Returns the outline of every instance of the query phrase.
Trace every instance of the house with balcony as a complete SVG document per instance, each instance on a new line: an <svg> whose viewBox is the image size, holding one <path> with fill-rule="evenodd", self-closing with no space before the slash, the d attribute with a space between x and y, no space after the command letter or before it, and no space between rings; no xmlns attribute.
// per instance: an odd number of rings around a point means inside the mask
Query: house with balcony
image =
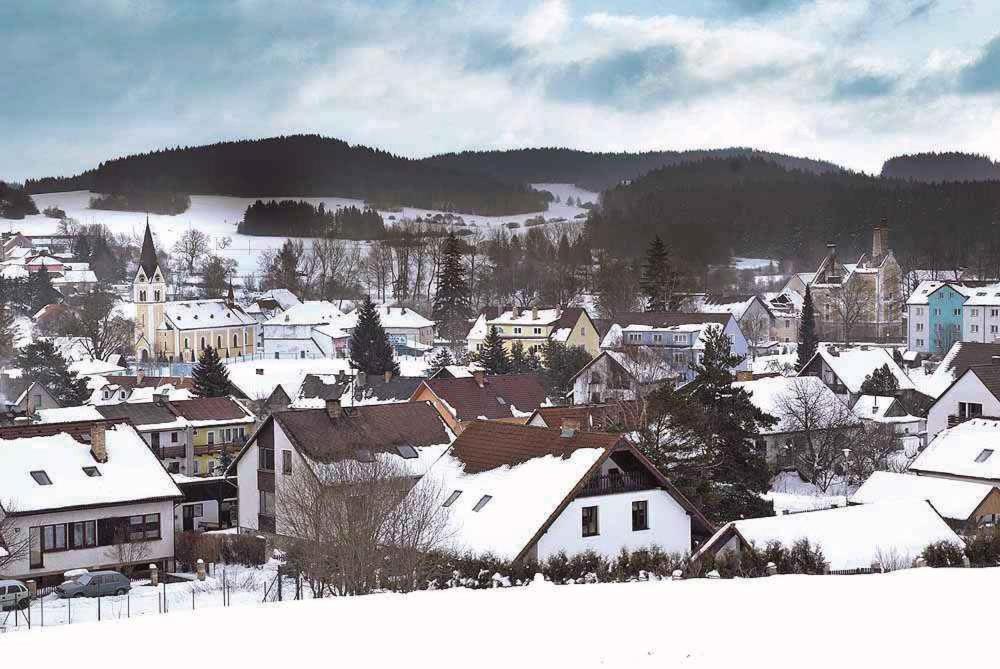
<svg viewBox="0 0 1000 669"><path fill-rule="evenodd" d="M581 346L593 357L600 352L600 334L597 326L584 309L556 307L552 308L540 308L536 306L529 309L517 307L500 311L494 316L487 310L480 314L467 336L467 348L471 353L480 350L491 328L495 327L508 350L516 343L520 343L527 352L542 355L543 346L550 340L570 346Z"/></svg>
<svg viewBox="0 0 1000 669"><path fill-rule="evenodd" d="M412 402L342 408L338 400L329 400L324 408L280 411L269 416L252 436L228 468L227 475L236 475L238 483L239 528L287 536L292 533L282 512L281 495L293 485L295 475L349 460L372 462L374 458L387 458L400 473L415 480L424 475L434 461L442 455L454 438L432 406L423 402Z"/></svg>
<svg viewBox="0 0 1000 669"><path fill-rule="evenodd" d="M0 516L12 519L16 544L7 547L17 558L5 568L5 577L35 580L41 586L62 583L64 572L74 569L101 569L144 568L152 562L165 571L173 570L174 534L171 525L174 505L183 495L135 429L123 421L84 421L53 425L31 424L0 428Z"/></svg>
<svg viewBox="0 0 1000 669"><path fill-rule="evenodd" d="M990 364L970 366L938 397L927 413L927 438L932 439L947 428L966 420L982 417L1000 418L1000 355L994 357Z"/></svg>
<svg viewBox="0 0 1000 669"><path fill-rule="evenodd" d="M441 458L434 462L424 479L439 488L449 515L451 548L513 560L544 560L561 552L572 555L590 551L611 559L623 550L657 546L668 552L688 553L694 545L693 541L711 534L714 526L623 435L564 428L543 428L477 420L469 425Z"/></svg>

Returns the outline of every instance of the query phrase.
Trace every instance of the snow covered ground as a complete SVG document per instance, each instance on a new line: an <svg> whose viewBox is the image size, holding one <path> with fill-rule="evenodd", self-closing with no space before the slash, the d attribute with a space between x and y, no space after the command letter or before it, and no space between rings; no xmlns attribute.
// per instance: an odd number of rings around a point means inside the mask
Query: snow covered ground
<svg viewBox="0 0 1000 669"><path fill-rule="evenodd" d="M993 603L985 594L1000 589L1000 569L924 569L858 576L782 576L743 580L696 580L565 586L537 584L522 588L477 591L464 589L279 603L248 607L181 609L131 620L51 627L0 636L0 656L5 666L29 666L43 658L46 666L76 666L98 662L104 668L132 667L138 661L147 669L173 668L188 655L200 665L271 669L305 662L368 667L411 666L505 668L521 666L590 668L806 666L815 669L873 666L909 667L988 666L996 653L989 643L970 642L969 620L991 620ZM928 604L952 615L927 615Z"/></svg>
<svg viewBox="0 0 1000 669"><path fill-rule="evenodd" d="M835 506L847 506L847 497L855 492L855 487L847 485L842 482L836 482L828 488L826 492L820 490L814 485L804 481L794 472L780 472L771 482L770 491L763 496L774 503L775 514L780 514L785 511L792 512L825 509Z"/></svg>
<svg viewBox="0 0 1000 669"><path fill-rule="evenodd" d="M199 229L210 236L217 253L235 259L238 263L238 271L242 276L256 272L258 255L263 249L280 247L285 241L284 237L245 236L237 234L236 228L248 205L257 200L303 199L314 204L324 203L328 209L352 205L363 207L363 200L336 197L301 198L264 195L252 198L194 195L191 199L191 207L183 214L172 216L150 214L149 219L158 245L163 249L169 249L180 235L189 228ZM55 205L65 211L68 216L86 224L103 223L114 232L141 236L146 218L145 213L93 210L88 208L91 191L74 191L33 195L38 211ZM547 211L508 216L490 217L467 214L462 215L467 225L481 227L498 226L508 222L522 222L541 213L546 219L562 218L572 222L578 214L586 213L586 209L565 203L567 198L595 203L599 194L580 189L570 184L535 184L537 188L550 191L561 199L558 203L552 202ZM58 221L40 214L26 217L23 221L0 220L0 230L18 230L31 236L56 233ZM391 224L390 215L396 219L432 215L437 211L406 207L400 212L381 211L387 223ZM231 238L232 244L226 249L217 248L225 237Z"/></svg>

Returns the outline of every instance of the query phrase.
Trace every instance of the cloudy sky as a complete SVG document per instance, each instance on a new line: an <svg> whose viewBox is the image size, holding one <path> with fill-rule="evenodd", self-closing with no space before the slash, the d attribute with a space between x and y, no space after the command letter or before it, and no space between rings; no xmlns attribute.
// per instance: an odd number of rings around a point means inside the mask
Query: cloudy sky
<svg viewBox="0 0 1000 669"><path fill-rule="evenodd" d="M904 152L955 149L1000 156L1000 2L993 0L560 0L440 1L120 0L36 0L5 4L0 29L0 179L75 173L109 157L155 148L288 133L316 132L416 157L449 150L559 145L600 151L748 146L832 160L856 169L877 172L886 156Z"/></svg>

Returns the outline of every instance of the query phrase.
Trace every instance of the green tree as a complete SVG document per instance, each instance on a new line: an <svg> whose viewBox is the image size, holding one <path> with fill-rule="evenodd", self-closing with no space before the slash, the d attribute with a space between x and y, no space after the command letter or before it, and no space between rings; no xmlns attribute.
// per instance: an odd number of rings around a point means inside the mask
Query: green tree
<svg viewBox="0 0 1000 669"><path fill-rule="evenodd" d="M358 310L357 322L352 333L350 344L351 361L354 368L372 375L381 375L388 370L399 375L399 366L396 360L393 348L389 341L381 322L377 309L370 297L366 296Z"/></svg>
<svg viewBox="0 0 1000 669"><path fill-rule="evenodd" d="M30 297L30 306L32 313L36 313L44 307L57 302L61 300L61 294L53 287L49 273L43 267L40 271L32 273L29 278L28 286L28 290Z"/></svg>
<svg viewBox="0 0 1000 669"><path fill-rule="evenodd" d="M510 355L511 373L519 374L537 372L541 366L541 363L536 353L527 351L522 342L518 341L511 346Z"/></svg>
<svg viewBox="0 0 1000 669"><path fill-rule="evenodd" d="M202 352L197 363L193 368L192 377L194 388L193 394L198 397L224 397L232 394L233 388L227 369L220 359L216 350L208 345Z"/></svg>
<svg viewBox="0 0 1000 669"><path fill-rule="evenodd" d="M897 379L886 362L882 367L877 368L870 374L866 376L864 381L861 386L861 390L862 394L869 395L882 396L886 397L895 395L899 388Z"/></svg>
<svg viewBox="0 0 1000 669"><path fill-rule="evenodd" d="M68 362L49 340L40 340L18 350L15 360L15 365L22 370L24 377L43 386L61 406L80 406L91 396L86 381L69 370Z"/></svg>
<svg viewBox="0 0 1000 669"><path fill-rule="evenodd" d="M483 366L486 373L490 375L500 375L509 374L512 368L509 354L505 347L504 342L496 326L492 326L483 342L482 348L474 358Z"/></svg>
<svg viewBox="0 0 1000 669"><path fill-rule="evenodd" d="M469 288L462 256L461 243L454 233L450 233L443 247L443 255L437 281L437 289L433 306L432 317L437 323L439 333L450 342L463 338L467 333L469 326L468 321L472 314Z"/></svg>
<svg viewBox="0 0 1000 669"><path fill-rule="evenodd" d="M543 382L549 395L555 398L565 397L572 389L571 381L576 374L592 360L592 356L581 346L568 346L563 343L549 340L543 348L544 361L543 372Z"/></svg>
<svg viewBox="0 0 1000 669"><path fill-rule="evenodd" d="M678 274L672 260L670 252L659 236L657 235L650 244L647 250L640 286L646 300L645 309L652 312L672 310L677 310L677 300L676 293L678 281Z"/></svg>
<svg viewBox="0 0 1000 669"><path fill-rule="evenodd" d="M797 359L796 369L801 371L817 351L818 344L818 337L816 331L815 310L810 288L807 284L802 310L798 336Z"/></svg>
<svg viewBox="0 0 1000 669"><path fill-rule="evenodd" d="M450 350L446 347L441 347L434 356L429 365L429 370L430 376L434 374L441 370L441 369L454 364L454 359Z"/></svg>
<svg viewBox="0 0 1000 669"><path fill-rule="evenodd" d="M0 302L0 363L11 360L14 354L15 329L13 309L9 303L4 302Z"/></svg>

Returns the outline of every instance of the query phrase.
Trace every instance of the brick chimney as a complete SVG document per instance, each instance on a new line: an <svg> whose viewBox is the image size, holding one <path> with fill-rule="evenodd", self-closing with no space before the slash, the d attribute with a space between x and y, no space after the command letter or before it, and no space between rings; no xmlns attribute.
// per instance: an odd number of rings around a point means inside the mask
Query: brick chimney
<svg viewBox="0 0 1000 669"><path fill-rule="evenodd" d="M483 388L485 385L485 370L479 366L475 366L470 368L471 373L472 371L472 376L479 388Z"/></svg>
<svg viewBox="0 0 1000 669"><path fill-rule="evenodd" d="M341 403L339 399L329 399L325 401L325 409L328 416L331 420L335 420L341 417L342 413Z"/></svg>
<svg viewBox="0 0 1000 669"><path fill-rule="evenodd" d="M887 219L883 218L881 222L873 228L872 255L873 261L877 261L883 257L888 251L888 230Z"/></svg>
<svg viewBox="0 0 1000 669"><path fill-rule="evenodd" d="M106 430L103 423L94 423L90 429L91 453L97 463L103 463L107 462L108 458L106 447Z"/></svg>
<svg viewBox="0 0 1000 669"><path fill-rule="evenodd" d="M532 320L538 320L538 308L537 306L533 306L531 310L532 318Z"/></svg>

